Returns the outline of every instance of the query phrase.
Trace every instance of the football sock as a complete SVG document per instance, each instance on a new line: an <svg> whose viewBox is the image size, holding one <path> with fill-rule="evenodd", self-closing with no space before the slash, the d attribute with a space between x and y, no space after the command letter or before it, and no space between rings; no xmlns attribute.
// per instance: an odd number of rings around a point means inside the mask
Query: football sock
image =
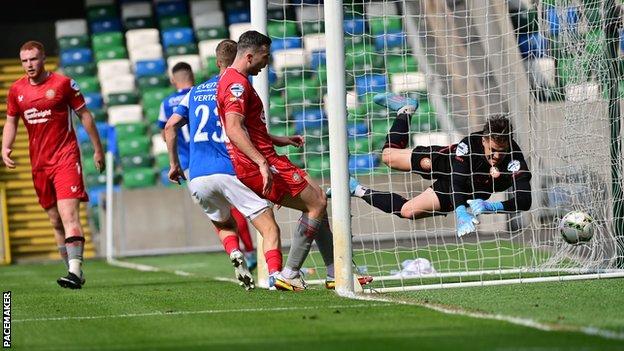
<svg viewBox="0 0 624 351"><path fill-rule="evenodd" d="M67 249L65 245L61 246L57 246L59 253L66 266L66 268L69 268L68 260L68 256Z"/></svg>
<svg viewBox="0 0 624 351"><path fill-rule="evenodd" d="M226 252L228 255L232 253L232 251L236 250L240 250L238 236L234 235L229 235L224 238L223 237L222 243Z"/></svg>
<svg viewBox="0 0 624 351"><path fill-rule="evenodd" d="M394 214L402 218L401 213L401 208L408 200L401 196L397 194L393 193L368 189L365 194L362 198L368 203L373 206L387 213Z"/></svg>
<svg viewBox="0 0 624 351"><path fill-rule="evenodd" d="M408 144L409 138L409 134L410 114L398 114L394 121L392 126L388 134L387 134L385 143L382 149L389 148L393 148L404 149Z"/></svg>
<svg viewBox="0 0 624 351"><path fill-rule="evenodd" d="M72 236L65 239L68 261L68 271L74 274L79 277L83 276L82 275L81 266L83 261L84 241L85 241L84 237L80 236Z"/></svg>
<svg viewBox="0 0 624 351"><path fill-rule="evenodd" d="M271 249L273 250L269 250L264 253L266 262L267 264L269 274L274 274L272 273L278 272L282 270L282 254L280 250L278 249Z"/></svg>
<svg viewBox="0 0 624 351"><path fill-rule="evenodd" d="M296 230L293 236L286 264L286 267L294 271L298 271L307 257L308 253L309 253L312 242L316 237L322 222L319 220L313 218L309 218L307 213L303 213L300 219Z"/></svg>
<svg viewBox="0 0 624 351"><path fill-rule="evenodd" d="M243 245L245 251L248 252L254 251L253 243L251 237L247 221L243 214L239 211L236 208L232 207L231 212L232 217L234 218L237 224L238 232L241 241Z"/></svg>
<svg viewBox="0 0 624 351"><path fill-rule="evenodd" d="M334 261L334 254L333 235L329 226L328 216L326 214L323 219L317 235L315 239L317 246L322 256L324 262L326 266L333 265Z"/></svg>

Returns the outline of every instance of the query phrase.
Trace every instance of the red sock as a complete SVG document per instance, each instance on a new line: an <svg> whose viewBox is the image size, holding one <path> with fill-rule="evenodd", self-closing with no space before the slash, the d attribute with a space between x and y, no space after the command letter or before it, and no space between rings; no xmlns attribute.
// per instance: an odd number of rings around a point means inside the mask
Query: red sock
<svg viewBox="0 0 624 351"><path fill-rule="evenodd" d="M249 229L247 221L243 214L238 211L235 207L231 207L231 215L235 220L237 224L239 237L243 245L246 252L250 252L254 251L253 242L251 238Z"/></svg>
<svg viewBox="0 0 624 351"><path fill-rule="evenodd" d="M238 237L235 235L230 235L226 237L222 240L222 241L224 248L228 255L234 250L240 250L238 241Z"/></svg>
<svg viewBox="0 0 624 351"><path fill-rule="evenodd" d="M280 250L278 249L273 249L265 252L265 259L267 263L269 274L273 274L272 273L281 271L282 267L282 254Z"/></svg>

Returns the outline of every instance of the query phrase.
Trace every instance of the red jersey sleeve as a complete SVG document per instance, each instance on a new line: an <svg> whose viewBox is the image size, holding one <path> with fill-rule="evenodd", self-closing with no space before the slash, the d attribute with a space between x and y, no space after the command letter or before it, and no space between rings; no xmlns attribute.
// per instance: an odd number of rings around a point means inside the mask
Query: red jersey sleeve
<svg viewBox="0 0 624 351"><path fill-rule="evenodd" d="M240 114L245 116L246 112L246 103L248 100L248 96L250 88L245 80L234 80L223 90L224 94L222 98L222 105L224 116L225 118L225 113L229 113L231 112Z"/></svg>
<svg viewBox="0 0 624 351"><path fill-rule="evenodd" d="M67 97L69 106L75 111L79 110L86 105L84 97L80 91L79 85L72 79L67 79L67 83L64 83L65 93Z"/></svg>
<svg viewBox="0 0 624 351"><path fill-rule="evenodd" d="M21 112L16 98L18 94L14 85L9 90L7 98L7 116L16 117L17 117L21 116Z"/></svg>

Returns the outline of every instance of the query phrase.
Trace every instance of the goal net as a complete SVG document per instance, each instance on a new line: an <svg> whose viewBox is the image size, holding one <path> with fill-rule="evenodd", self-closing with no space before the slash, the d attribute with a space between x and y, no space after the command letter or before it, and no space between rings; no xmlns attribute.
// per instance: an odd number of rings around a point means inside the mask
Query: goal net
<svg viewBox="0 0 624 351"><path fill-rule="evenodd" d="M619 98L617 67L620 63L620 53L610 51L612 2L595 0L531 0L377 1L355 0L344 2L344 47L348 134L349 174L372 189L393 191L411 200L432 184L415 173L393 171L381 162L381 149L396 114L372 102L375 93L394 92L419 100L419 106L410 123L410 146L449 145L482 128L487 117L497 113L509 116L514 128L514 138L522 149L532 174L532 209L523 213L482 215L476 233L457 238L454 213L413 221L382 212L358 198L351 199L353 272L376 277L365 291L385 291L605 277L623 274L618 268L623 258L618 204L621 169L619 149ZM278 150L303 168L325 188L330 187L329 135L326 105L328 80L326 60L328 41L341 39L325 36L324 7L316 1L269 0L267 30L273 41L270 71L269 123L272 134L303 134L307 142L302 149L289 147ZM596 222L593 239L584 245L571 245L562 240L558 227L561 217L573 209L588 212ZM322 282L326 275L319 253L313 252L305 265L310 283ZM277 217L287 241L299 216L294 212L280 210ZM502 191L491 198L502 201L515 195Z"/></svg>

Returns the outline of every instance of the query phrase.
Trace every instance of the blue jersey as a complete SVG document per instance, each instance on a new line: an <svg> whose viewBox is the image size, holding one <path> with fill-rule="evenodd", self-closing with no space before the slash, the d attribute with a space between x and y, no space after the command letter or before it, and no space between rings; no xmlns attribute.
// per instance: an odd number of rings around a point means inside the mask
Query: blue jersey
<svg viewBox="0 0 624 351"><path fill-rule="evenodd" d="M174 112L175 107L179 104L182 99L192 88L188 88L186 89L181 89L171 94L164 99L160 107L160 113L158 121L159 127L163 130L168 120ZM177 147L178 155L181 167L184 171L189 168L189 143L190 139L188 126L185 125L178 130Z"/></svg>
<svg viewBox="0 0 624 351"><path fill-rule="evenodd" d="M228 174L235 175L231 160L225 146L226 136L222 128L217 110L216 91L219 75L209 80L192 88L190 92L186 94L174 111L176 113L187 119L190 133L190 179L215 174Z"/></svg>

